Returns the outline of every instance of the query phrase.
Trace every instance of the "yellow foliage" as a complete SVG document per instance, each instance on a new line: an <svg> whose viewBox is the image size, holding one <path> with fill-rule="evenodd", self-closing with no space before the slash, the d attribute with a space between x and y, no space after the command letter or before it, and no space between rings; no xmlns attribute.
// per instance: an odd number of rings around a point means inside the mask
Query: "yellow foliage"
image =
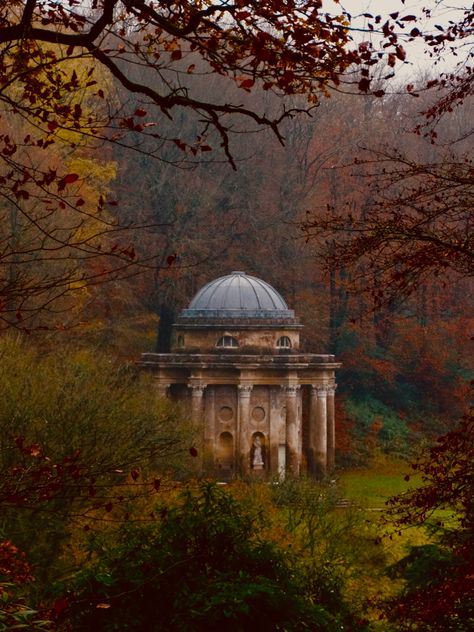
<svg viewBox="0 0 474 632"><path fill-rule="evenodd" d="M68 167L73 173L77 173L88 186L98 189L102 193L107 193L109 189L106 185L116 178L117 172L117 163L114 161L99 161L89 158L73 155L68 162Z"/></svg>

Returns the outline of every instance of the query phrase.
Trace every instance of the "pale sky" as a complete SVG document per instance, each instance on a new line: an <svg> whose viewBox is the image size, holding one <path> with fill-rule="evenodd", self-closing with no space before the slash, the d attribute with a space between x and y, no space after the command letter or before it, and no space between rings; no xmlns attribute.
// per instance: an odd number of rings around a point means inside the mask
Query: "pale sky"
<svg viewBox="0 0 474 632"><path fill-rule="evenodd" d="M379 14L383 16L398 11L401 17L405 15L422 15L422 6L431 8L433 16L431 20L421 19L423 20L415 25L424 32L437 32L435 25L446 25L451 20L457 20L466 6L453 2L448 2L444 0L425 0L418 1L408 0L404 3L400 0L342 0L337 4L333 4L335 10L340 12L341 6L354 17L363 13ZM418 75L418 71L426 69L433 66L433 62L425 51L428 47L419 41L404 44L408 54L406 59L409 63L405 65L405 72ZM444 69L452 67L461 59L462 55L458 57L447 54L444 64L436 68ZM360 25L364 26L370 20L360 16ZM361 33L360 37L367 40L371 39L370 33ZM416 23L410 22L405 29L408 33ZM324 6L330 7L332 1L328 1ZM376 42L376 35L373 35L371 41Z"/></svg>

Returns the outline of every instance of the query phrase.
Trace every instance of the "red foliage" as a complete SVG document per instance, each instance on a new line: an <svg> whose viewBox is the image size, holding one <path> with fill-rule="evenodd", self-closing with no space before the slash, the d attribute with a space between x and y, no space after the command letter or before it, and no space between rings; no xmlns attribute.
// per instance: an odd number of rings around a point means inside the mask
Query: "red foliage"
<svg viewBox="0 0 474 632"><path fill-rule="evenodd" d="M0 596L5 589L1 584L9 583L19 585L27 583L33 580L31 569L25 558L25 553L20 551L10 540L0 541Z"/></svg>

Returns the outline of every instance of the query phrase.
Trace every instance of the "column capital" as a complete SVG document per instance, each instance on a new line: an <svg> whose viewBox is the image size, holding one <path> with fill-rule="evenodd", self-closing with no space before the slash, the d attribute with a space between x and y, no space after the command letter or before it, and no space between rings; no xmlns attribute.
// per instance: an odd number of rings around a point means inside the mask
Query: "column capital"
<svg viewBox="0 0 474 632"><path fill-rule="evenodd" d="M188 388L190 388L193 396L196 395L200 395L202 396L207 386L207 384L188 384Z"/></svg>
<svg viewBox="0 0 474 632"><path fill-rule="evenodd" d="M243 384L242 384L237 385L237 386L239 397L250 397L253 387L253 385Z"/></svg>
<svg viewBox="0 0 474 632"><path fill-rule="evenodd" d="M285 393L289 396L296 396L301 387L298 385L292 384L294 385L282 385L281 387Z"/></svg>
<svg viewBox="0 0 474 632"><path fill-rule="evenodd" d="M326 384L318 384L320 385L316 385L315 387L318 393L318 395L326 395L328 392L328 385Z"/></svg>
<svg viewBox="0 0 474 632"><path fill-rule="evenodd" d="M337 386L337 384L327 385L327 395L331 397L334 397Z"/></svg>

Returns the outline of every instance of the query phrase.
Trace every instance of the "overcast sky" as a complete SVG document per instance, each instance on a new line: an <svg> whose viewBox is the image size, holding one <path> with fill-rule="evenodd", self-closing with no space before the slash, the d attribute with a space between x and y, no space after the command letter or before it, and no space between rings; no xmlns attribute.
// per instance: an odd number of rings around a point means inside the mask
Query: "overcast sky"
<svg viewBox="0 0 474 632"><path fill-rule="evenodd" d="M383 16L400 10L400 16L412 14L422 17L421 21L416 26L425 32L438 32L434 24L446 25L449 21L458 19L464 7L460 5L460 9L456 9L456 2L447 2L443 0L424 0L418 1L408 0L404 3L400 0L340 0L339 8L334 4L335 9L340 11L342 7L354 17L366 12L375 15L379 14ZM418 74L418 72L433 66L433 62L426 51L427 47L422 42L416 41L405 45L408 54L405 72ZM454 66L459 57L447 55L445 62L440 68L444 69ZM422 15L423 6L431 7L433 16L432 20L426 20ZM355 23L363 28L369 20L363 16ZM360 33L361 39L371 39L370 33ZM413 23L408 24L407 32L413 27ZM372 41L376 43L376 36L372 36Z"/></svg>

